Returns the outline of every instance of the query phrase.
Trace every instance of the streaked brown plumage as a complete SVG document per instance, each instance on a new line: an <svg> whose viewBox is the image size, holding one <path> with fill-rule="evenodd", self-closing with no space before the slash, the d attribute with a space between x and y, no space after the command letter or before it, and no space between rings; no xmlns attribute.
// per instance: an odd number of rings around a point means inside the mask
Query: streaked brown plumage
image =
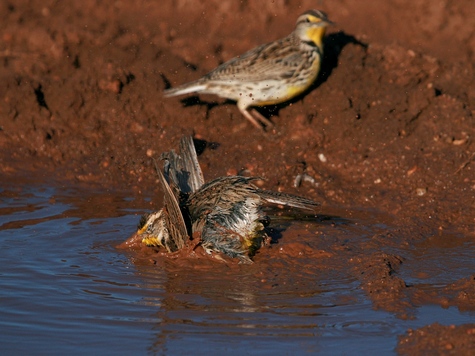
<svg viewBox="0 0 475 356"><path fill-rule="evenodd" d="M308 10L297 19L295 30L286 37L257 47L222 64L199 80L166 90L163 94L167 97L193 93L214 94L224 98L235 100L240 111L252 124L259 128L263 125L269 126L273 123L253 109L253 116L249 111L249 107L270 105L284 102L304 92L315 80L320 70L320 66L323 53L323 39L327 26L332 23L323 12L316 10Z"/></svg>
<svg viewBox="0 0 475 356"><path fill-rule="evenodd" d="M269 222L261 207L267 203L280 204L313 211L319 206L317 202L304 198L287 194L259 189L251 182L257 178L237 176L220 177L205 184L203 178L191 137L184 137L181 142L180 155L172 151L162 156L168 161L165 165L165 177L160 170L158 174L165 193L165 207L159 211L145 216L141 221L137 234L141 235L143 243L152 246L161 246L172 252L182 248L190 236L196 233L200 233L201 245L209 252L220 252L232 257L236 257L245 262L250 262L253 255L260 247L266 238L265 227Z"/></svg>

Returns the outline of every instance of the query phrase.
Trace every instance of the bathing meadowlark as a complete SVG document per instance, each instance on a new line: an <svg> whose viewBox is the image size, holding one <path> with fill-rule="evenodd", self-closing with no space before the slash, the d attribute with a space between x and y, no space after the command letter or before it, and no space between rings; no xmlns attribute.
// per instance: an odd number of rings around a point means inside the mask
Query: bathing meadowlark
<svg viewBox="0 0 475 356"><path fill-rule="evenodd" d="M271 122L256 110L249 111L249 107L270 105L282 103L291 99L302 93L312 85L318 75L323 55L323 38L326 31L326 27L332 24L325 13L317 10L309 10L301 15L297 20L295 30L286 37L257 47L222 64L200 79L171 89L165 90L164 95L168 97L192 93L214 94L218 96L236 101L238 109L252 124L261 129L265 126L272 126Z"/></svg>
<svg viewBox="0 0 475 356"><path fill-rule="evenodd" d="M262 210L263 205L267 203L279 204L314 211L320 205L315 201L288 194L260 189L251 182L257 178L237 176L220 177L205 184L198 161L192 137L184 137L181 141L179 154L172 151L161 156L166 160L164 172L157 170L165 195L165 206L157 212L143 216L139 224L137 234L147 246L163 247L170 253L182 248L190 238L199 234L201 246L209 253L215 252L238 258L243 262L251 263L251 258L267 239L265 228L269 223L269 219Z"/></svg>

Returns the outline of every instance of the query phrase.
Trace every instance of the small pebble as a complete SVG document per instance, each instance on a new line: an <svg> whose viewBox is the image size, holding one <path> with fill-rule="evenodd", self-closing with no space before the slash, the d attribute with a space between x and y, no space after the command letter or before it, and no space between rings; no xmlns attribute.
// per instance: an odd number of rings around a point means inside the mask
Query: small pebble
<svg viewBox="0 0 475 356"><path fill-rule="evenodd" d="M419 196L423 196L427 193L427 189L425 188L417 188L416 190L416 194Z"/></svg>
<svg viewBox="0 0 475 356"><path fill-rule="evenodd" d="M318 153L318 158L319 158L321 162L326 163L327 161L327 160L326 156L322 153L320 153L319 155Z"/></svg>
<svg viewBox="0 0 475 356"><path fill-rule="evenodd" d="M445 349L448 350L452 350L454 347L454 345L450 343L448 343L445 345Z"/></svg>

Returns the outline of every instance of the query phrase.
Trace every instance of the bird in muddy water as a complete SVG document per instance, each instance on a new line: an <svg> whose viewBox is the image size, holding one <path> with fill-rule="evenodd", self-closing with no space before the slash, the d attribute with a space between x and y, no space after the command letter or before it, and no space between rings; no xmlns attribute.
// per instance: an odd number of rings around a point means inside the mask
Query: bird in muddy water
<svg viewBox="0 0 475 356"><path fill-rule="evenodd" d="M261 128L274 125L255 109L249 110L250 107L280 104L289 100L301 94L313 84L319 73L323 56L323 40L327 27L333 24L322 11L310 10L298 17L294 31L286 37L257 47L222 64L200 79L164 91L164 96L169 97L193 93L214 94L237 102L237 106L243 116L255 126Z"/></svg>
<svg viewBox="0 0 475 356"><path fill-rule="evenodd" d="M271 222L261 209L266 203L283 205L313 211L319 207L319 203L305 198L288 194L260 189L251 182L258 178L238 176L219 177L205 184L198 160L192 137L183 137L180 143L180 154L170 151L161 156L165 160L164 173L157 168L160 183L165 193L164 206L161 210L143 216L140 222L136 234L146 246L164 248L170 253L182 249L190 238L199 236L201 246L209 253L222 253L246 263L252 262L251 258L268 238L264 228Z"/></svg>

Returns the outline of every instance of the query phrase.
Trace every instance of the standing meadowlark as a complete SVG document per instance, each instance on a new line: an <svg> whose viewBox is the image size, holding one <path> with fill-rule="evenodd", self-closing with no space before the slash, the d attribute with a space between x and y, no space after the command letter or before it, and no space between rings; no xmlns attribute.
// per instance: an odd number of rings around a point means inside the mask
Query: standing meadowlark
<svg viewBox="0 0 475 356"><path fill-rule="evenodd" d="M172 151L161 156L166 160L164 174L157 169L159 179L165 194L164 207L157 212L143 216L138 226L137 234L144 244L148 246L165 248L169 252L174 252L184 247L188 239L198 233L200 237L200 244L209 253L216 252L239 258L243 262L251 263L251 258L266 240L265 226L270 222L261 207L266 203L280 204L314 211L320 205L312 200L288 194L260 189L251 183L255 178L236 176L220 177L205 184L197 158L192 138L184 137L181 141L179 154Z"/></svg>
<svg viewBox="0 0 475 356"><path fill-rule="evenodd" d="M271 122L256 110L249 111L250 107L278 104L289 100L304 92L315 80L319 72L323 53L323 38L326 31L326 27L332 24L328 19L326 14L317 10L309 10L301 15L297 20L295 30L286 37L257 47L224 63L200 79L171 89L165 90L164 95L168 97L192 93L214 94L237 102L237 106L244 117L257 127L272 126Z"/></svg>

